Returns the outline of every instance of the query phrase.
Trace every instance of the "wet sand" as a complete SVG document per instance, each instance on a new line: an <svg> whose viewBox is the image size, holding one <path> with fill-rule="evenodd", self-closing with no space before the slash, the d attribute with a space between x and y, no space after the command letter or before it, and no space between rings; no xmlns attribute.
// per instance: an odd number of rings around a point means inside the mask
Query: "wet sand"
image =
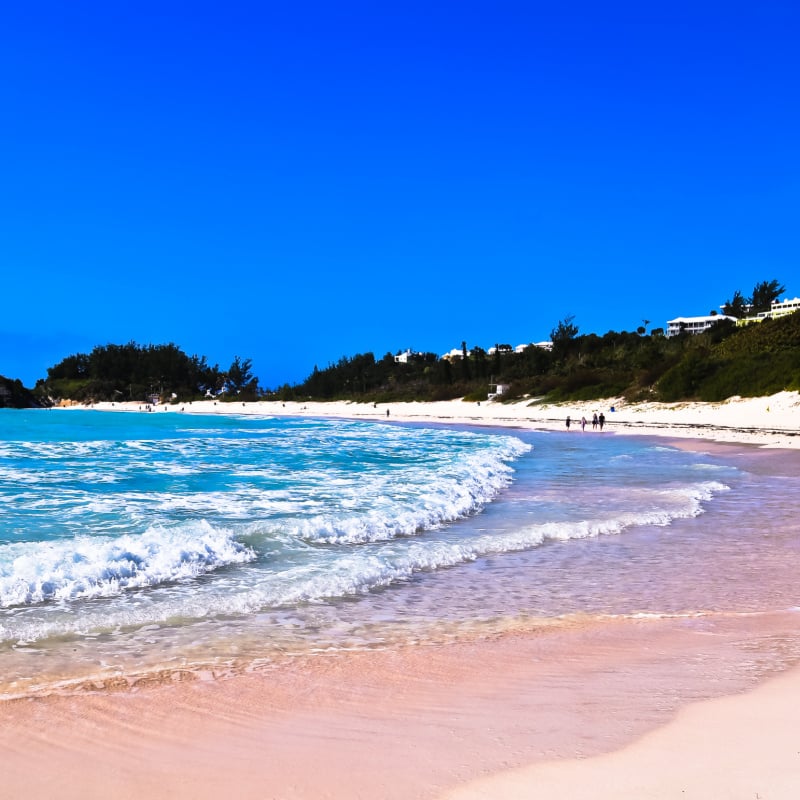
<svg viewBox="0 0 800 800"><path fill-rule="evenodd" d="M435 798L465 784L466 797L556 796L552 794L514 794L522 774L506 775L508 769L556 759L558 767L572 774L572 759L612 752L667 722L688 702L751 690L775 670L785 643L797 635L797 614L787 613L728 619L618 621L525 632L437 647L416 647L288 660L262 672L229 680L141 685L132 690L88 692L76 695L15 701L4 704L0 734L3 786L7 796L83 798L116 797L218 798L226 793L243 798ZM792 738L784 728L759 728L764 737L775 737L774 753L784 753ZM779 684L786 709L796 708L798 679ZM697 718L679 716L677 742L697 733ZM742 731L709 727L706 733L722 747ZM758 694L741 696L755 722L763 710ZM497 774L505 796L471 781ZM750 761L740 752L735 762L758 772L757 750Z"/></svg>

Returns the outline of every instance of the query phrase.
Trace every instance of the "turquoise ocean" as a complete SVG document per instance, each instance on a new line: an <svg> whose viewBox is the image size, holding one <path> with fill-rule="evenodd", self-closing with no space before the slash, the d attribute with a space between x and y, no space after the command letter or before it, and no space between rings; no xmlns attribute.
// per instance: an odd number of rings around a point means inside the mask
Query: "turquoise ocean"
<svg viewBox="0 0 800 800"><path fill-rule="evenodd" d="M218 676L256 669L279 657L444 641L575 619L759 613L797 608L797 501L800 475L762 468L760 459L737 453L692 452L660 439L603 432L551 432L327 419L63 410L0 411L0 695L13 697L111 682L120 676L189 672Z"/></svg>

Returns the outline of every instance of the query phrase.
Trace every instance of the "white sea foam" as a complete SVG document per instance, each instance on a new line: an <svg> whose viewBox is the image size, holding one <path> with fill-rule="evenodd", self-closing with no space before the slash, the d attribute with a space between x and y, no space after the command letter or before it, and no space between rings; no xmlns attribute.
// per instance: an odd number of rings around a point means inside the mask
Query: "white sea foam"
<svg viewBox="0 0 800 800"><path fill-rule="evenodd" d="M68 442L22 448L7 444L7 483L0 487L9 512L4 519L5 541L0 550L0 641L34 641L42 638L242 614L250 615L303 603L320 603L408 581L422 572L449 568L494 555L532 549L547 543L619 533L637 525L668 525L673 519L701 514L703 502L725 488L720 482L694 483L718 474L686 471L693 457L676 450L674 460L642 452L596 451L557 447L549 457L517 460L532 448L516 436L346 422L282 421L268 429L234 428L205 429L197 419L198 430L186 428L187 440L164 428L167 437L73 444ZM493 515L491 503L501 496L508 502L501 514ZM484 510L482 518L450 525ZM26 474L39 483L20 480Z"/></svg>
<svg viewBox="0 0 800 800"><path fill-rule="evenodd" d="M67 633L84 633L111 625L132 626L165 622L176 617L200 619L225 614L253 614L271 608L318 602L361 594L409 580L417 573L458 566L484 557L527 550L553 542L619 534L633 526L667 526L674 520L702 514L703 503L728 487L715 481L698 485L655 491L648 510L603 514L580 520L536 523L508 530L461 538L456 530L360 545L310 546L315 558L293 564L291 559L274 572L255 569L221 574L212 582L194 585L190 593L164 584L204 573L226 564L242 564L255 558L254 550L231 538L230 533L201 526L206 536L198 537L185 531L173 532L164 540L164 531L153 532L153 537L140 537L141 545L130 558L133 537L120 537L100 549L107 555L82 562L79 547L45 559L41 569L32 564L32 554L15 564L17 589L5 571L0 574L0 586L7 605L60 598L111 597L104 608L85 607L80 615L63 615L59 619L42 616L8 619L0 627L0 640L32 640ZM141 587L162 590L147 603L128 603L123 590ZM290 537L296 547L304 544Z"/></svg>
<svg viewBox="0 0 800 800"><path fill-rule="evenodd" d="M128 590L188 579L229 564L238 564L254 559L255 553L234 539L229 531L216 529L204 522L183 525L174 529L151 529L139 536L127 535L116 537L83 536L70 540L30 543L10 544L0 547L0 607L27 605L54 600L70 600L113 596Z"/></svg>
<svg viewBox="0 0 800 800"><path fill-rule="evenodd" d="M618 534L635 526L666 526L676 519L692 517L702 513L702 503L728 488L723 484L710 482L706 484L660 492L662 504L650 510L569 522L550 522L525 526L517 530L494 534L485 534L465 541L413 539L388 544L379 550L356 550L330 564L320 563L287 571L280 579L257 589L250 594L232 599L238 611L249 613L266 604L274 605L316 601L366 592L376 588L407 580L418 572L452 567L487 556L522 551L551 542Z"/></svg>
<svg viewBox="0 0 800 800"><path fill-rule="evenodd" d="M363 477L337 504L344 509L357 505L365 507L365 497L373 499L362 514L318 514L288 525L299 537L322 543L358 543L382 541L399 536L409 536L425 530L432 530L443 524L476 512L494 499L500 491L511 483L513 470L503 459L504 453L483 452L472 455L457 466L439 474L435 484L429 483L429 473L416 474L410 469L397 482L378 475L365 488ZM385 502L375 502L374 498L384 498Z"/></svg>

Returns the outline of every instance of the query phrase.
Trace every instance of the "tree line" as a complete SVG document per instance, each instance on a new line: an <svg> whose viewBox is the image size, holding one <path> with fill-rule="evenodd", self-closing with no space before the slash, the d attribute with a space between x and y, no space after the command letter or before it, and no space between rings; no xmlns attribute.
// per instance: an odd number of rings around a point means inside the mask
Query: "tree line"
<svg viewBox="0 0 800 800"><path fill-rule="evenodd" d="M70 399L81 402L100 401L177 402L211 396L227 399L256 400L260 393L257 377L252 373L252 361L236 356L227 370L221 370L218 365L210 365L205 356L189 356L174 344L144 346L132 342L122 345L110 344L95 347L91 352L70 355L47 370L47 378L37 382L33 394L40 398Z"/></svg>
<svg viewBox="0 0 800 800"><path fill-rule="evenodd" d="M551 402L624 396L631 401L722 400L733 395L760 396L783 390L800 390L800 313L739 327L723 316L707 332L666 337L660 327L647 332L647 319L636 331L581 335L573 317L564 318L550 331L550 350L532 345L517 353L509 344L498 344L490 351L462 342L460 358L440 358L431 352L415 353L402 360L387 352L380 358L369 352L344 357L322 369L316 366L304 382L262 390L249 359L235 358L226 370L210 365L205 357L189 356L174 344L142 346L135 344L97 346L88 354L72 354L47 370L47 378L39 381L31 393L18 382L0 377L0 406L46 405L64 398L82 402L100 401L181 402L211 396L221 399L324 400L356 400L364 402L418 401L463 398L480 402L503 387L499 399L539 398ZM766 309L786 289L777 281L761 281L747 298L738 290L722 309L727 316L752 316Z"/></svg>
<svg viewBox="0 0 800 800"><path fill-rule="evenodd" d="M526 396L552 402L623 396L630 401L722 400L733 395L758 396L785 390L800 390L800 313L740 328L725 318L703 334L667 337L658 329L649 333L611 331L601 336L595 334L554 336L551 351L532 345L520 352L495 347L491 355L479 347L472 347L466 357L447 361L425 352L398 364L390 352L378 359L371 352L343 358L324 369L316 368L304 382L267 393L274 400L355 400L365 402L432 401L460 398L479 402L503 387L499 400L517 400Z"/></svg>
<svg viewBox="0 0 800 800"><path fill-rule="evenodd" d="M734 292L732 299L726 301L722 309L724 314L739 319L752 316L756 316L760 313L769 311L773 302L779 298L785 291L785 287L776 280L762 281L756 284L750 296L745 296L738 290Z"/></svg>

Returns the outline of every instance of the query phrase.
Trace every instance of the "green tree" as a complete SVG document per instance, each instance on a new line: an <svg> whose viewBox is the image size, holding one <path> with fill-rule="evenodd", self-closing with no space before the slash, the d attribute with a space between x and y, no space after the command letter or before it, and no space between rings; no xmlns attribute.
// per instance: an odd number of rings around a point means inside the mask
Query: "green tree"
<svg viewBox="0 0 800 800"><path fill-rule="evenodd" d="M237 354L227 372L226 387L230 392L239 395L244 392L254 394L257 389L257 379L252 372L252 359L246 359L242 360Z"/></svg>
<svg viewBox="0 0 800 800"><path fill-rule="evenodd" d="M473 346L470 357L473 363L474 369L474 377L480 379L485 379L488 375L489 370L488 365L487 354L485 350L478 346Z"/></svg>
<svg viewBox="0 0 800 800"><path fill-rule="evenodd" d="M557 326L550 333L550 338L553 345L552 351L555 357L562 360L570 351L579 331L578 327L573 323L574 315L570 315L559 321Z"/></svg>
<svg viewBox="0 0 800 800"><path fill-rule="evenodd" d="M466 342L467 341L462 341L462 348L461 371L462 380L467 381L471 380L471 373Z"/></svg>
<svg viewBox="0 0 800 800"><path fill-rule="evenodd" d="M752 305L752 313L756 314L762 312L770 310L772 302L776 300L785 290L785 286L781 285L778 281L774 279L770 281L763 281L759 283L754 287L751 301Z"/></svg>
<svg viewBox="0 0 800 800"><path fill-rule="evenodd" d="M727 300L722 309L725 316L732 316L740 319L746 316L751 300L743 296L741 292L736 290L731 300Z"/></svg>

